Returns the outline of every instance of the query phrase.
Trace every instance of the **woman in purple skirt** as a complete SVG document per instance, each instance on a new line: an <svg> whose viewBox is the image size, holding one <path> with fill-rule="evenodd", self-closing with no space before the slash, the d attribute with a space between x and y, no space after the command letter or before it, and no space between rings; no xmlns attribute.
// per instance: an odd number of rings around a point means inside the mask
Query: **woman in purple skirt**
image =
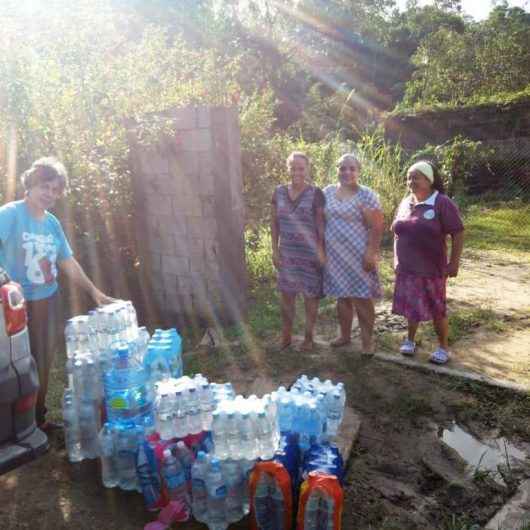
<svg viewBox="0 0 530 530"><path fill-rule="evenodd" d="M432 321L440 344L430 357L431 363L446 364L450 357L448 349L448 323L446 305L446 277L457 277L463 245L463 224L457 206L444 192L444 188L438 171L435 166L426 161L420 161L411 166L407 173L407 183L410 193L400 204L392 226L395 237L394 248L394 262L396 274L392 311L408 319L408 337L401 345L400 352L405 355L414 355L416 348L415 337L420 321ZM451 237L451 250L449 260L447 253L447 236Z"/></svg>
<svg viewBox="0 0 530 530"><path fill-rule="evenodd" d="M325 261L324 242L324 196L320 189L309 183L309 159L303 152L292 152L286 161L291 180L290 184L277 186L272 197L272 214L271 223L273 262L278 272L278 288L281 294L282 334L280 348L285 350L291 343L293 322L295 314L295 299L297 294L303 294L305 305L305 337L302 347L303 351L310 351L313 347L313 334L317 316L319 300L322 295L322 274L321 269Z"/></svg>

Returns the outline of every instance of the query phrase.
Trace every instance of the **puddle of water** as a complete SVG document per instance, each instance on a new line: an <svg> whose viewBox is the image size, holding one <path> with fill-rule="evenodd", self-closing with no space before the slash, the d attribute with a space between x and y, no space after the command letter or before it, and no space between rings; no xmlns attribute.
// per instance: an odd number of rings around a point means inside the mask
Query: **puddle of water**
<svg viewBox="0 0 530 530"><path fill-rule="evenodd" d="M478 467L480 470L497 472L497 466L500 464L506 464L506 453L508 454L510 466L514 467L517 461L524 461L527 455L522 451L517 448L506 439L502 437L489 440L479 440L467 432L454 422L451 427L443 430L441 437L446 444L458 452L461 457L467 462L473 471Z"/></svg>

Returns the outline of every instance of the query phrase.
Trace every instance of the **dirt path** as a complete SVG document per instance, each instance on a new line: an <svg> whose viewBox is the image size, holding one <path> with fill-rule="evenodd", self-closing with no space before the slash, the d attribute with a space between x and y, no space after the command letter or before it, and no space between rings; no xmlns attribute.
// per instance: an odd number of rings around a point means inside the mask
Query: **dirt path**
<svg viewBox="0 0 530 530"><path fill-rule="evenodd" d="M450 313L458 317L461 322L454 325L467 328L456 332L463 335L450 346L453 356L451 367L464 369L498 379L502 379L530 387L530 255L513 256L492 252L474 252L465 253L459 276L448 281L448 304ZM378 349L387 353L397 352L399 344L406 332L405 320L391 313L391 301L383 300L377 304L376 339ZM322 313L317 326L317 338L323 347L338 331L334 312L328 309ZM429 324L424 324L420 327L417 360L427 363L430 355L436 345L435 337ZM353 351L360 351L358 332L354 325L354 338Z"/></svg>
<svg viewBox="0 0 530 530"><path fill-rule="evenodd" d="M455 356L453 364L493 377L507 380L530 386L530 259L528 255L518 258L490 252L473 253L473 255L463 260L461 277L450 282L449 293L453 305L468 304L473 307L482 307L493 310L506 327L506 332L498 333L485 330L457 342L453 348Z"/></svg>

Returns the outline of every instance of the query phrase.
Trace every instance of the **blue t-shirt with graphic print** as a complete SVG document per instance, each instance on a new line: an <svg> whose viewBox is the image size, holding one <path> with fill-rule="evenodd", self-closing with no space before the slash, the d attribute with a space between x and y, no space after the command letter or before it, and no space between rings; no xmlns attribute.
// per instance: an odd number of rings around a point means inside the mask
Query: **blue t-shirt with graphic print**
<svg viewBox="0 0 530 530"><path fill-rule="evenodd" d="M57 280L57 263L72 256L72 251L59 221L54 215L46 211L43 219L37 219L32 217L24 200L8 203L0 208L0 265L4 267L10 275L11 279L21 284L26 300L38 300L50 297L55 293L58 287Z"/></svg>

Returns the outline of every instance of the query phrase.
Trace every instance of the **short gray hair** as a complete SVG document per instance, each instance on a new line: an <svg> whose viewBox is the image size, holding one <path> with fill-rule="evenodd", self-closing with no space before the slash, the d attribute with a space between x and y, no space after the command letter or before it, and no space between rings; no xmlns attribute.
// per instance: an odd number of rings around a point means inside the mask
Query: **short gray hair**
<svg viewBox="0 0 530 530"><path fill-rule="evenodd" d="M33 162L32 166L22 174L21 179L23 185L26 191L42 183L58 180L63 192L66 187L68 178L66 167L56 158L51 156L49 157L43 157Z"/></svg>
<svg viewBox="0 0 530 530"><path fill-rule="evenodd" d="M289 155L286 160L287 167L289 168L296 157L298 157L304 159L308 167L309 165L310 167L311 162L309 157L304 152L300 151L294 151L289 154Z"/></svg>
<svg viewBox="0 0 530 530"><path fill-rule="evenodd" d="M347 154L343 154L338 160L337 163L337 167L339 167L344 161L349 160L353 161L356 165L360 171L362 166L360 161L357 156L353 153L345 153Z"/></svg>

